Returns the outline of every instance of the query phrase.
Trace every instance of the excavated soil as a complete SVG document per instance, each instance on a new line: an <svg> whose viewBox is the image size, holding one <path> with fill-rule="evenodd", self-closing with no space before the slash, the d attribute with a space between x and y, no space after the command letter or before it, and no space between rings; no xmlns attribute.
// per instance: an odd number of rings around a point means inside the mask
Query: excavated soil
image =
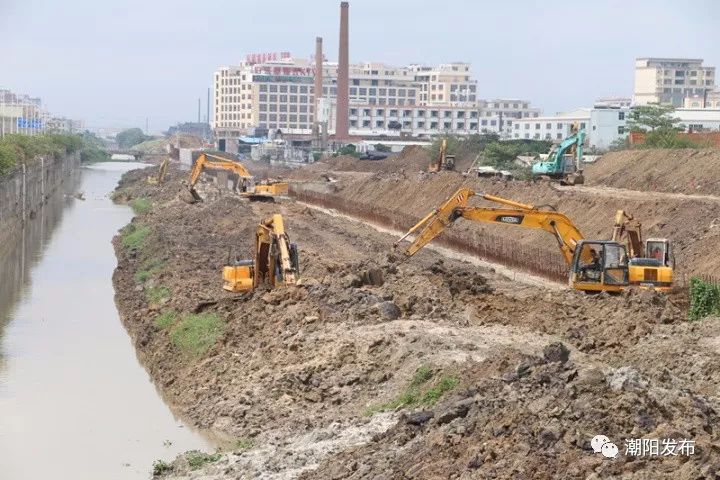
<svg viewBox="0 0 720 480"><path fill-rule="evenodd" d="M692 194L720 195L720 149L638 149L607 153L597 163L586 168L586 177L588 185L598 185L635 190Z"/></svg>
<svg viewBox="0 0 720 480"><path fill-rule="evenodd" d="M689 324L683 304L656 293L629 291L620 296L596 295L519 284L493 272L427 250L402 263L390 252L394 237L338 216L331 216L288 199L273 203L250 203L202 186L205 202L189 206L176 199L182 174L172 170L167 184L147 185L147 171L125 174L114 197L120 202L147 197L154 207L132 221L150 232L137 250L131 251L116 237L118 264L114 277L118 309L145 367L173 408L196 425L211 429L232 439L219 459L194 470L189 457L178 458L164 476L177 479L292 478L317 479L484 478L712 478L720 468L720 440L717 428L720 338L713 318ZM409 214L422 214L463 182L516 199L541 203L547 199L573 206L580 198L543 185L490 183L451 175L351 174L333 183L342 197ZM302 285L241 295L221 289L220 273L231 249L248 257L256 223L273 213L282 213L291 238L300 248ZM156 326L159 314L216 314L225 325L216 342L204 353L186 354L172 340L178 326ZM638 459L624 455L624 438L694 439L695 455ZM590 439L602 433L618 444L621 454L612 461L592 452ZM611 226L610 207L598 200L586 207ZM137 276L150 263L157 267L144 283ZM168 292L160 299L151 294L161 287Z"/></svg>
<svg viewBox="0 0 720 480"><path fill-rule="evenodd" d="M309 183L307 178L294 184L294 190L301 193L321 191L324 186L326 198L347 202L392 219L400 229L406 229L445 200L460 187L468 187L479 193L488 193L538 206L548 206L566 214L580 229L586 238L610 239L615 213L620 208L630 213L642 222L644 236L670 238L674 244L679 282L694 274L713 274L720 269L720 257L707 253L720 249L720 197L691 197L680 194L618 191L607 187L562 187L546 182L500 181L461 175L455 172L443 172L435 174L412 172L353 174L339 172L327 174L334 182L316 176L317 183ZM554 237L544 232L512 228L504 225L474 224L459 220L444 236L479 246L506 244L505 250L527 246L540 249L547 262L563 265ZM471 201L473 205L497 206L478 199Z"/></svg>

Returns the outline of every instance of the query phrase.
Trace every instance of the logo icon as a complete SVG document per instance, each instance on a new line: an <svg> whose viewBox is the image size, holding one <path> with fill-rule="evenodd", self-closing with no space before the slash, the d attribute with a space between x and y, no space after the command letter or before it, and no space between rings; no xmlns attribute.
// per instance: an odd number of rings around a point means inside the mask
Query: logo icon
<svg viewBox="0 0 720 480"><path fill-rule="evenodd" d="M592 448L595 453L601 453L604 457L609 458L615 458L618 454L619 450L616 444L612 443L608 437L604 435L597 435L593 437L590 443Z"/></svg>

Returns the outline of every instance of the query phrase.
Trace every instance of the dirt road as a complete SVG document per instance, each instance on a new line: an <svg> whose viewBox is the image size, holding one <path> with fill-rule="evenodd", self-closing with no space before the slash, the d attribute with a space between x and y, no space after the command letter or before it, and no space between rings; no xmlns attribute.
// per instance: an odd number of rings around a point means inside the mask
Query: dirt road
<svg viewBox="0 0 720 480"><path fill-rule="evenodd" d="M402 263L390 251L395 237L358 223L287 201L274 204L253 204L206 190L207 202L190 206L176 200L180 176L172 172L167 185L147 186L144 173L127 176L116 194L118 201L148 200L151 204L115 242L119 263L114 279L120 313L144 364L166 397L192 422L227 435L229 448L218 456L187 455L161 470L166 478L482 478L622 476L641 479L676 472L676 478L696 478L718 469L717 390L720 380L717 349L720 340L711 321L689 324L681 307L664 297L643 291L612 297L517 284L498 273L428 250ZM240 295L221 290L220 272L231 248L248 257L253 229L263 217L282 212L292 241L299 243L302 286ZM591 451L589 440L601 432L623 445L623 438L688 438L696 443L694 455L639 460L625 455L610 461Z"/></svg>

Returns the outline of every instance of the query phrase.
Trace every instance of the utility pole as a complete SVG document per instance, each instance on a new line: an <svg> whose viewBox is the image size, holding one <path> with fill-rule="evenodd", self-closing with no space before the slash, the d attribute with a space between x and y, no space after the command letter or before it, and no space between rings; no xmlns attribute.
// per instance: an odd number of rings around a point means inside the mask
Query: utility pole
<svg viewBox="0 0 720 480"><path fill-rule="evenodd" d="M201 99L199 96L198 100L198 104L197 119L197 123L201 123Z"/></svg>
<svg viewBox="0 0 720 480"><path fill-rule="evenodd" d="M149 135L149 119L150 118L146 117L145 134L148 135Z"/></svg>

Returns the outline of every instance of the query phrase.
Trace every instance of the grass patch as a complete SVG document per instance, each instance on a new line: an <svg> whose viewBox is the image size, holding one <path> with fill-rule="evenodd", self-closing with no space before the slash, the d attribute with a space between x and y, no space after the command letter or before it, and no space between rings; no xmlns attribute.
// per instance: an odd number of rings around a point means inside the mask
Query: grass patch
<svg viewBox="0 0 720 480"><path fill-rule="evenodd" d="M121 237L121 242L124 247L132 251L136 251L141 249L150 231L149 227L139 226L134 223L130 223L122 230Z"/></svg>
<svg viewBox="0 0 720 480"><path fill-rule="evenodd" d="M130 205L133 210L135 214L143 214L149 212L152 208L152 204L147 198L142 197L134 199L130 202Z"/></svg>
<svg viewBox="0 0 720 480"><path fill-rule="evenodd" d="M457 378L451 377L443 377L438 384L429 389L423 396L422 403L426 405L433 405L446 393L452 390L458 385L459 381Z"/></svg>
<svg viewBox="0 0 720 480"><path fill-rule="evenodd" d="M146 297L149 302L153 304L157 304L161 302L165 299L170 298L171 294L170 290L166 287L161 285L158 285L151 287L146 290Z"/></svg>
<svg viewBox="0 0 720 480"><path fill-rule="evenodd" d="M209 350L223 333L225 329L225 321L216 314L212 313L203 313L199 314L191 314L184 316L176 326L171 333L171 339L172 343L186 354L196 356L200 356Z"/></svg>
<svg viewBox="0 0 720 480"><path fill-rule="evenodd" d="M152 472L153 476L159 476L163 474L172 470L171 465L163 460L155 460L152 465L153 469Z"/></svg>
<svg viewBox="0 0 720 480"><path fill-rule="evenodd" d="M170 310L159 315L154 318L154 323L158 328L162 329L166 329L174 325L178 317L177 312Z"/></svg>
<svg viewBox="0 0 720 480"><path fill-rule="evenodd" d="M203 452L197 451L190 451L185 455L191 470L196 470L209 463L213 463L219 460L223 456L219 453L209 454Z"/></svg>
<svg viewBox="0 0 720 480"><path fill-rule="evenodd" d="M137 271L135 275L135 279L137 283L143 283L156 275L164 268L165 264L164 260L156 259L145 260L141 266L141 270Z"/></svg>
<svg viewBox="0 0 720 480"><path fill-rule="evenodd" d="M237 439L235 443L235 448L239 450L247 450L251 449L254 445L253 441L249 439L241 438L242 439Z"/></svg>
<svg viewBox="0 0 720 480"><path fill-rule="evenodd" d="M390 411L400 408L420 406L420 405L431 406L435 404L448 392L452 390L459 384L459 380L454 377L445 376L441 377L434 383L430 382L434 376L432 370L429 366L421 366L416 370L407 387L398 397L391 401L383 404L379 404L371 406L364 411L365 415L369 416L377 412Z"/></svg>

